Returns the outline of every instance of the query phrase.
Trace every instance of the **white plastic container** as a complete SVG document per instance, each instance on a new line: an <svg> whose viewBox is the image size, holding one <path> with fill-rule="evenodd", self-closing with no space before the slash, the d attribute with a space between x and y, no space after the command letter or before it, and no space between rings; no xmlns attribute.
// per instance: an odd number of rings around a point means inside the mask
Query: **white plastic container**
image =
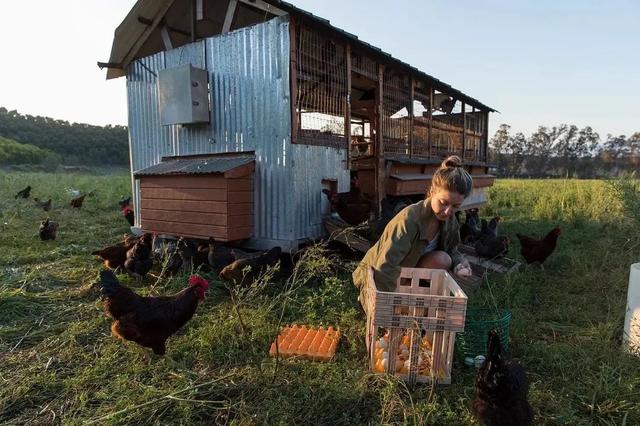
<svg viewBox="0 0 640 426"><path fill-rule="evenodd" d="M624 329L623 343L628 350L640 356L640 263L631 264L630 272L626 311Z"/></svg>

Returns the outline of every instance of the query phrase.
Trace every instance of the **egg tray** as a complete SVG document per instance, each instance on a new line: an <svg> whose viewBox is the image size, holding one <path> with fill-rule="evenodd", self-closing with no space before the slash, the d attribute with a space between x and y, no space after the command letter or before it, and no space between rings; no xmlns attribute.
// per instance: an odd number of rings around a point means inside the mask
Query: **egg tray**
<svg viewBox="0 0 640 426"><path fill-rule="evenodd" d="M309 327L303 325L299 326L295 325L285 327L271 346L269 353L272 358L278 355L283 358L294 357L302 357L314 361L328 362L334 356L341 333L330 326L326 329L321 327L317 328Z"/></svg>

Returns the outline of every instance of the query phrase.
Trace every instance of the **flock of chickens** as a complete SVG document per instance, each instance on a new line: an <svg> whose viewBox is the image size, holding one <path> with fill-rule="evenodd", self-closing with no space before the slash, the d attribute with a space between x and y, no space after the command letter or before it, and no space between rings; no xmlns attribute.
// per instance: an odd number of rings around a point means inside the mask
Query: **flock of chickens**
<svg viewBox="0 0 640 426"><path fill-rule="evenodd" d="M43 240L55 240L59 226L58 222L54 221L47 217L46 219L41 222L38 231L39 237ZM72 208L77 209L81 208L86 197L91 197L95 194L94 191L85 194L75 189L70 188L67 191L71 194L71 199L68 205ZM48 213L52 208L52 199L50 198L46 201L41 201L38 197L34 197L33 200L36 206ZM14 197L16 199L30 199L32 187L30 185L18 192Z"/></svg>
<svg viewBox="0 0 640 426"><path fill-rule="evenodd" d="M161 275L206 269L217 272L220 279L238 285L250 285L268 266L277 263L282 252L278 246L264 253L251 254L224 246L212 238L206 243L181 238L177 240L164 240L150 232L139 236L126 235L119 243L90 253L101 258L106 268L100 272L99 284L105 312L113 321L111 328L113 335L151 349L157 356L166 354L166 341L192 318L200 301L204 300L209 283L198 275L191 275L186 288L171 296L144 297L118 282L115 271L128 272L140 281L157 263L161 265ZM485 425L526 425L532 423L533 413L527 400L528 386L526 374L522 366L506 357L502 350L498 334L493 329L489 334L487 358L475 378L476 393L472 405L472 413ZM490 259L501 257L507 253L511 240L497 231L501 218L497 216L488 221L479 218L478 209L465 210L465 222L461 221L461 212L455 215L460 223L461 241L474 247L479 256ZM337 193L324 190L333 208L348 224L355 225L367 221L372 210L372 200L360 192L356 175L351 181L351 190L347 193ZM560 228L554 228L541 240L518 234L522 255L527 263L544 262L554 251L560 232ZM55 239L59 224L47 217L40 225L39 235L42 240ZM133 226L133 212L130 198L122 199L118 204L123 217ZM70 190L72 197L69 206L80 209L84 199L93 193L83 194L76 190ZM34 197L35 205L47 212L52 208L51 198L44 202ZM16 194L15 198L29 199L31 190L30 185Z"/></svg>
<svg viewBox="0 0 640 426"><path fill-rule="evenodd" d="M140 282L156 264L160 264L161 276L197 270L209 270L217 273L221 280L237 285L250 285L270 265L277 264L282 250L277 246L264 253L252 254L229 248L210 239L207 243L199 243L183 238L176 240L164 240L150 232L139 236L127 235L118 243L90 253L101 258L106 269L101 271L99 281L105 313L114 320L111 329L114 335L149 348L157 355L165 355L167 339L191 319L199 302L203 300L209 283L199 275L191 275L186 288L172 296L143 297L120 283L114 272L127 272ZM40 225L38 232L41 240L56 240L59 223L47 217ZM121 212L129 224L133 225L133 213L130 197L117 202ZM72 197L69 205L73 208L81 208L85 197L94 195L93 191L84 195L75 189L68 189ZM34 198L35 205L48 213L52 207L52 201L41 202L38 198ZM15 195L16 199L30 199L32 187L28 186Z"/></svg>
<svg viewBox="0 0 640 426"><path fill-rule="evenodd" d="M478 208L465 210L465 223L461 219L461 212L455 213L460 225L460 237L463 244L473 245L478 256L487 259L501 258L507 254L511 240L508 236L498 234L498 228L501 218L496 216L489 220L479 218ZM554 251L562 229L556 226L541 239L537 239L521 234L516 234L521 246L521 255L528 264L537 263L542 265L545 261Z"/></svg>

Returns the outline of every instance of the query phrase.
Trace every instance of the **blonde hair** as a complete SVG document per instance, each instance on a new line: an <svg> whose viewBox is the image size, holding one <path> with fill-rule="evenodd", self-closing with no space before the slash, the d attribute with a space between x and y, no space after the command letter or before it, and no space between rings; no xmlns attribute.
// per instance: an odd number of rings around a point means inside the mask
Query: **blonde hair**
<svg viewBox="0 0 640 426"><path fill-rule="evenodd" d="M471 176L462 166L462 161L460 157L454 155L448 157L443 161L438 169L434 172L431 185L430 194L436 189L442 189L461 194L466 198L471 193L473 186L473 181Z"/></svg>

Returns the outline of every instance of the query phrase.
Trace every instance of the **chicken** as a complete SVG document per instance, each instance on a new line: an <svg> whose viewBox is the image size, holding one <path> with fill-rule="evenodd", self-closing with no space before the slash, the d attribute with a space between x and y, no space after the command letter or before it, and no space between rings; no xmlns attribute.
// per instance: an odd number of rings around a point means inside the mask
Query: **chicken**
<svg viewBox="0 0 640 426"><path fill-rule="evenodd" d="M208 282L199 276L193 275L188 279L189 286L173 296L147 297L140 296L127 287L120 284L112 271L104 270L100 272L100 284L105 313L111 318L115 320L111 326L112 334L124 340L130 340L144 347L151 348L156 355L164 355L166 351L166 340L191 319L194 314L199 302L204 300L205 294L208 288Z"/></svg>
<svg viewBox="0 0 640 426"><path fill-rule="evenodd" d="M128 206L130 206L131 198L131 197L126 198L122 197L120 201L118 201L119 208L122 210L123 209Z"/></svg>
<svg viewBox="0 0 640 426"><path fill-rule="evenodd" d="M109 268L114 269L123 268L126 260L127 260L127 252L134 246L137 241L137 239L126 236L124 241L122 243L104 248L93 252L90 254L100 256L104 261L104 265Z"/></svg>
<svg viewBox="0 0 640 426"><path fill-rule="evenodd" d="M481 229L480 234L484 236L488 236L496 238L499 236L497 231L499 223L501 220L500 216L496 216L487 223L486 219L482 219L481 224Z"/></svg>
<svg viewBox="0 0 640 426"><path fill-rule="evenodd" d="M465 211L465 223L460 226L460 234L461 242L466 243L471 243L477 240L480 234L479 222L478 209L474 208Z"/></svg>
<svg viewBox="0 0 640 426"><path fill-rule="evenodd" d="M81 195L81 196L74 198L70 201L70 206L73 208L81 208L86 195Z"/></svg>
<svg viewBox="0 0 640 426"><path fill-rule="evenodd" d="M35 197L33 199L36 205L41 208L45 211L49 211L51 209L52 205L52 201L51 197L48 201L44 202L39 200L39 198Z"/></svg>
<svg viewBox="0 0 640 426"><path fill-rule="evenodd" d="M55 240L56 238L57 230L59 226L58 222L52 221L48 218L40 223L38 234L41 240Z"/></svg>
<svg viewBox="0 0 640 426"><path fill-rule="evenodd" d="M509 238L505 236L496 237L482 236L475 244L475 249L478 256L489 259L493 259L505 255L511 242Z"/></svg>
<svg viewBox="0 0 640 426"><path fill-rule="evenodd" d="M225 267L230 264L236 260L232 250L220 244L216 244L213 238L210 238L209 240L207 257L209 265L215 270L219 270Z"/></svg>
<svg viewBox="0 0 640 426"><path fill-rule="evenodd" d="M130 226L134 226L135 220L134 212L133 211L130 207L131 206L127 205L121 209L122 213L124 217L130 225Z"/></svg>
<svg viewBox="0 0 640 426"><path fill-rule="evenodd" d="M341 193L324 189L321 191L327 196L332 207L344 221L351 225L357 225L365 221L369 218L370 214L373 209L373 200L369 197L361 192L357 175L354 174L351 178L351 187L349 192Z"/></svg>
<svg viewBox="0 0 640 426"><path fill-rule="evenodd" d="M137 278L142 279L153 266L152 247L152 241L153 235L149 233L145 233L142 237L135 242L133 246L127 251L124 265L125 269Z"/></svg>
<svg viewBox="0 0 640 426"><path fill-rule="evenodd" d="M489 333L488 350L486 360L478 372L475 382L476 392L472 405L472 412L481 424L488 426L523 426L530 425L533 420L533 411L528 402L528 380L524 368L516 362L506 359L502 352L499 334L492 329Z"/></svg>
<svg viewBox="0 0 640 426"><path fill-rule="evenodd" d="M20 191L16 194L14 198L16 199L19 198L28 199L30 196L31 186L27 186L26 188Z"/></svg>
<svg viewBox="0 0 640 426"><path fill-rule="evenodd" d="M530 237L519 234L517 236L521 245L521 254L528 264L538 262L541 264L553 253L556 247L557 241L561 233L561 229L558 226L549 232L542 240L537 240Z"/></svg>
<svg viewBox="0 0 640 426"><path fill-rule="evenodd" d="M260 274L264 272L267 266L275 264L279 260L281 253L281 247L275 247L257 256L237 260L223 268L218 277L225 281L233 283L237 285L250 285Z"/></svg>
<svg viewBox="0 0 640 426"><path fill-rule="evenodd" d="M177 251L182 261L182 267L186 270L190 270L193 268L197 269L204 265L208 265L208 245L200 245L198 246L193 242L184 238L179 238L177 245Z"/></svg>
<svg viewBox="0 0 640 426"><path fill-rule="evenodd" d="M154 238L153 251L153 255L154 259L160 262L163 270L162 274L168 274L172 275L178 272L182 268L183 262L177 248L177 241L170 241L162 243L156 246L156 241Z"/></svg>

